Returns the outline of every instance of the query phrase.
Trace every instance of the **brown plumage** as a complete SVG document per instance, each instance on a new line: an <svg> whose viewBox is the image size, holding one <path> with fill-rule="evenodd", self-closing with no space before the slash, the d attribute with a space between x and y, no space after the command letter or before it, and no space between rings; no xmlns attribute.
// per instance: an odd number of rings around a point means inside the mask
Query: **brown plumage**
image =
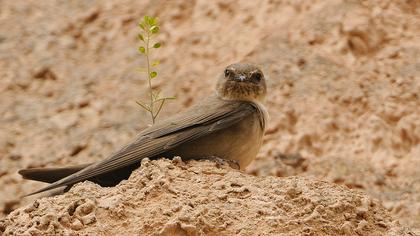
<svg viewBox="0 0 420 236"><path fill-rule="evenodd" d="M27 169L18 171L24 178L51 183L50 185L31 194L34 194L64 186L70 186L80 181L89 180L104 186L112 186L129 177L131 171L138 167L141 160L146 157L153 159L161 157L171 158L175 156L181 156L184 160L193 159L201 159L207 157L216 157L237 162L241 169L245 168L255 157L261 145L266 123L267 115L266 111L262 104L266 94L266 86L264 76L260 69L251 64L241 64L237 63L227 67L223 74L219 79L216 89L216 93L184 112L157 123L141 132L134 141L102 161L91 164L61 168L45 168Z"/></svg>

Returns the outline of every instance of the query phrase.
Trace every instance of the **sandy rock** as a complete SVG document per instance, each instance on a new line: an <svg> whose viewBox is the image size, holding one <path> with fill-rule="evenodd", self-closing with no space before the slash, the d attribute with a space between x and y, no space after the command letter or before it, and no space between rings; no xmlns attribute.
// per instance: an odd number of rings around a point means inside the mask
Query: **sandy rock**
<svg viewBox="0 0 420 236"><path fill-rule="evenodd" d="M220 166L208 161L182 163L178 160L172 161L164 159L156 161L143 161L141 167L133 173L129 179L112 188L102 188L90 182L79 183L65 194L53 197L42 198L14 211L0 223L3 235L58 235L94 234L100 235L253 235L257 232L261 235L283 234L288 235L351 235L355 233L362 235L385 235L393 231L402 235L408 232L394 222L388 213L379 202L359 192L325 182L295 177L282 178L272 177L254 177L230 168L226 165Z"/></svg>

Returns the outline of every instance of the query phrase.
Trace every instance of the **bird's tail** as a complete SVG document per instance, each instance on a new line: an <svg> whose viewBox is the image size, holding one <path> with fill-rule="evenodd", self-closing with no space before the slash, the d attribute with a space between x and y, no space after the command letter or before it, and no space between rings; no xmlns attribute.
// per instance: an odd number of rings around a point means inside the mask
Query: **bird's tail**
<svg viewBox="0 0 420 236"><path fill-rule="evenodd" d="M79 171L85 168L90 165L92 164L90 162L89 164L85 164L66 167L58 168L32 168L19 170L18 173L25 179L33 180L38 181L49 183L52 183Z"/></svg>

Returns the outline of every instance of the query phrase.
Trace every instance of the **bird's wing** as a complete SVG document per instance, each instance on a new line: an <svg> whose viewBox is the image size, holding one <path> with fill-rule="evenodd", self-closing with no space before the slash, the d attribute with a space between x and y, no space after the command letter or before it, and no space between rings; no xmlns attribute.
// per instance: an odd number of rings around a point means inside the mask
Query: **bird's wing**
<svg viewBox="0 0 420 236"><path fill-rule="evenodd" d="M106 173L141 161L141 159L148 157L153 157L163 153L179 145L233 125L254 112L260 108L251 102L231 101L226 101L210 99L208 101L189 110L184 113L177 115L146 129L140 133L136 140L104 160L100 161L49 185L29 195L53 189L58 187L71 185L98 175Z"/></svg>

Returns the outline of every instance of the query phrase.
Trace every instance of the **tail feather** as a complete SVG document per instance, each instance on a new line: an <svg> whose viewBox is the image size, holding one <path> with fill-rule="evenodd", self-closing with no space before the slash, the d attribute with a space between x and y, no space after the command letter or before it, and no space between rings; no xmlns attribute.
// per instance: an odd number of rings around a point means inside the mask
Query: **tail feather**
<svg viewBox="0 0 420 236"><path fill-rule="evenodd" d="M73 174L80 171L93 164L94 163L89 163L91 164L86 164L74 166L65 167L61 168L32 168L19 170L18 173L25 179L33 180L48 183L53 183ZM101 174L88 179L87 180L91 181L100 185L104 187L114 186L123 180L128 178L133 170L139 167L139 163L134 163L134 164L126 166L122 168L114 170L108 173ZM24 196L28 196L42 192L44 190L40 190L29 194ZM66 189L72 186L68 185Z"/></svg>
<svg viewBox="0 0 420 236"><path fill-rule="evenodd" d="M52 183L79 171L85 168L90 165L92 164L90 162L89 164L85 164L66 167L60 168L32 168L19 170L18 173L25 179L33 180L48 183Z"/></svg>

